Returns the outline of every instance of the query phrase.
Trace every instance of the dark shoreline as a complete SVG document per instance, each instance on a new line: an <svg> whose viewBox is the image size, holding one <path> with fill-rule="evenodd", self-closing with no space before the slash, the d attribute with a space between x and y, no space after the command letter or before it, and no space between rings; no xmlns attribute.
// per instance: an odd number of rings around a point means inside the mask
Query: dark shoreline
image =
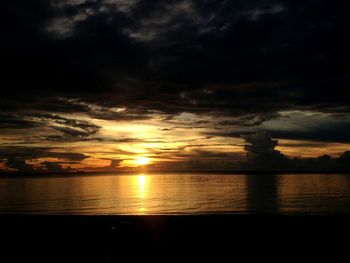
<svg viewBox="0 0 350 263"><path fill-rule="evenodd" d="M2 239L7 241L1 249L10 255L21 258L24 254L26 259L41 259L47 255L53 255L57 258L66 259L89 259L108 260L117 259L131 249L135 252L128 257L140 257L139 251L154 251L158 255L156 251L179 254L199 250L203 252L216 251L239 254L245 254L248 249L252 252L259 250L288 250L292 248L293 253L306 252L310 249L315 248L321 253L323 249L330 249L335 246L339 249L348 246L348 240L350 232L350 215L289 216L269 215L224 215L152 216L62 216L46 215L42 216L32 215L0 215L0 231Z"/></svg>

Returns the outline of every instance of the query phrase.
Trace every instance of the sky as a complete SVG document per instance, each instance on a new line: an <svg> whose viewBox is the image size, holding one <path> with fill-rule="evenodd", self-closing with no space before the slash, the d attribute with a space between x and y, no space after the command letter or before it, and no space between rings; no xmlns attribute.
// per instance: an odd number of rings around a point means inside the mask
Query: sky
<svg viewBox="0 0 350 263"><path fill-rule="evenodd" d="M272 167L304 168L341 167L350 159L350 91L350 64L349 3L326 0L293 1L251 0L224 1L216 0L170 0L166 1L126 0L38 0L34 1L12 0L2 4L1 24L2 38L1 42L0 151L0 172L125 171L146 167L163 170L218 169L250 169Z"/></svg>

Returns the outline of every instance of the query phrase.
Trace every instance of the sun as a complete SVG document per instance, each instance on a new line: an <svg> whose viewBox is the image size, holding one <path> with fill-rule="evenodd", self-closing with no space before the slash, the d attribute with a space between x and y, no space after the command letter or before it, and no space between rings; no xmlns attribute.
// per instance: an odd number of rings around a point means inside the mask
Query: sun
<svg viewBox="0 0 350 263"><path fill-rule="evenodd" d="M149 164L149 158L145 157L141 157L135 160L135 162L136 164L140 166Z"/></svg>

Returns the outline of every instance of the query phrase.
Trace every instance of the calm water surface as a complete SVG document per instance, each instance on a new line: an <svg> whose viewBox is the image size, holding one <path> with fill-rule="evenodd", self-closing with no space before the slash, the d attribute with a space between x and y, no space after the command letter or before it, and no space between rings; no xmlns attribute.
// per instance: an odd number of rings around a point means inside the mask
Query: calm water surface
<svg viewBox="0 0 350 263"><path fill-rule="evenodd" d="M321 174L293 175L270 175L262 174L258 175L198 174L177 174L127 175L100 174L102 175L69 176L65 177L0 178L0 213L49 214L86 214L91 215L114 214L195 214L218 213L270 213L293 214L329 214L350 213L350 175Z"/></svg>

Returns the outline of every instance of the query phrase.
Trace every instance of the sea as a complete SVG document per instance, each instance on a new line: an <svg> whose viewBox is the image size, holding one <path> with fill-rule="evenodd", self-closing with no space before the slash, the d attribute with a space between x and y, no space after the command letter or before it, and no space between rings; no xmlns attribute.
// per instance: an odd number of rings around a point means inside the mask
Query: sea
<svg viewBox="0 0 350 263"><path fill-rule="evenodd" d="M73 175L63 175L13 176L0 177L0 214L80 215L185 215L218 214L268 214L299 215L350 214L350 174L254 174L187 173L121 174L111 173L91 174L85 173Z"/></svg>

